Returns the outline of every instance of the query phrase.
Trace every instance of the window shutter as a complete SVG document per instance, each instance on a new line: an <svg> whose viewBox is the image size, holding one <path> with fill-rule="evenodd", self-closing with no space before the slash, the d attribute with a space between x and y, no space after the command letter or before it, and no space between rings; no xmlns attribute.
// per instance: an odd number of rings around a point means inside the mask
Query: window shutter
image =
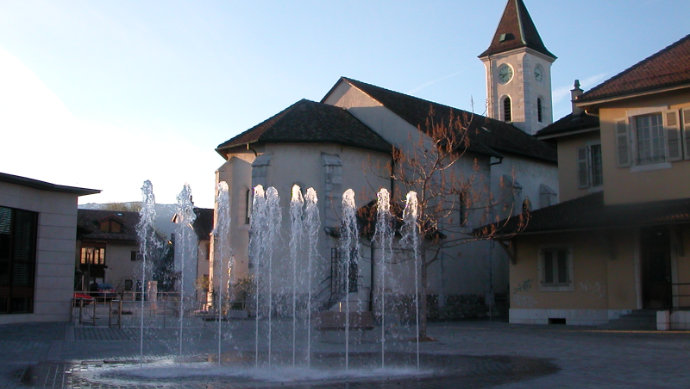
<svg viewBox="0 0 690 389"><path fill-rule="evenodd" d="M577 163L578 185L579 188L585 188L589 187L588 157L587 152L587 147L580 147L577 151Z"/></svg>
<svg viewBox="0 0 690 389"><path fill-rule="evenodd" d="M677 161L682 159L682 145L680 129L680 125L678 117L678 111L668 111L664 113L664 126L666 139L667 153L668 161Z"/></svg>
<svg viewBox="0 0 690 389"><path fill-rule="evenodd" d="M683 137L684 143L685 159L690 161L690 109L683 109Z"/></svg>
<svg viewBox="0 0 690 389"><path fill-rule="evenodd" d="M628 129L626 124L626 120L617 120L615 129L616 133L617 157L617 163L619 167L627 167L631 165L630 145Z"/></svg>

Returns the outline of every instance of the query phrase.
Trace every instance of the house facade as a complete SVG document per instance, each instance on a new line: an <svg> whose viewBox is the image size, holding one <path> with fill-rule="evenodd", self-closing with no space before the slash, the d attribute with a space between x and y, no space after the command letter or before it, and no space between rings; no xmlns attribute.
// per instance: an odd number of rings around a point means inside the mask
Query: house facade
<svg viewBox="0 0 690 389"><path fill-rule="evenodd" d="M316 299L334 302L329 282L333 282L333 266L338 256L338 234L341 223L341 201L344 190L354 189L358 208L372 202L381 188L387 189L399 203L409 190L421 190L391 178L391 172L398 168L394 150L410 155L423 150L434 152L433 137L427 123L431 122L451 128L450 119L459 122L467 141L457 162L445 173L447 178L464 182L466 190L456 194L454 214L445 217L438 228L449 241L471 241L473 227L521 213L524 208L535 209L558 202L558 186L555 149L530 135L551 122L550 65L556 58L544 46L521 0L509 0L489 49L479 56L487 65L487 93L496 99L492 107L502 104L503 110L491 109L489 118L345 77L340 78L319 103L302 100L258 125L219 145L216 150L226 161L217 171L217 182L228 182L231 201L230 243L234 260L231 283L255 273L249 251L252 191L255 186L275 187L280 195L283 218L280 242L272 250L279 255L273 264L274 285L281 285L290 273L288 255L290 193L293 185L317 190L320 216L319 261L314 278ZM494 295L508 295L508 256L493 242L474 242L442 249L428 273L428 296L441 311L449 300L459 301L466 297L474 297L483 311L494 302ZM363 238L358 255L355 290L347 298L357 301L358 309L371 309L375 280L376 243ZM397 251L390 267L396 283L389 283L385 293L407 295L413 294L413 272L406 252ZM217 257L212 259L212 273L219 274ZM213 288L219 288L219 277L211 274ZM511 67L510 75L502 75L506 66ZM218 250L212 248L212 256L218 256Z"/></svg>
<svg viewBox="0 0 690 389"><path fill-rule="evenodd" d="M574 112L541 131L536 136L557 144L561 203L532 213L526 229L516 236L505 235L505 242L512 257L510 268L511 307L510 322L518 323L603 324L638 310L660 311L659 318L662 328L690 328L690 319L686 310L690 303L690 110L690 35L638 63L585 93L576 84L573 90Z"/></svg>
<svg viewBox="0 0 690 389"><path fill-rule="evenodd" d="M0 173L0 323L10 323L48 321L69 321L73 291L77 220L77 198L81 196L98 193L97 190L58 185L23 177Z"/></svg>
<svg viewBox="0 0 690 389"><path fill-rule="evenodd" d="M124 292L131 296L137 291L137 281L141 279L141 259L138 253L138 247L136 227L139 220L139 212L125 211L78 209L77 244L75 282L75 290L89 291L92 283L108 284L118 292Z"/></svg>

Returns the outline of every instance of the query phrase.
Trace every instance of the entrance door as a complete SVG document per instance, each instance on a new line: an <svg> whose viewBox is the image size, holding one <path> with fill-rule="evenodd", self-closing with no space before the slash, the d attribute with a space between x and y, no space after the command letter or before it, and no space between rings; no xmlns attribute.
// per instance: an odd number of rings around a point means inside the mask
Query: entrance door
<svg viewBox="0 0 690 389"><path fill-rule="evenodd" d="M640 237L642 270L642 279L643 307L649 309L665 309L671 307L672 300L671 277L670 246L669 230L664 227L655 227L653 228L642 229Z"/></svg>

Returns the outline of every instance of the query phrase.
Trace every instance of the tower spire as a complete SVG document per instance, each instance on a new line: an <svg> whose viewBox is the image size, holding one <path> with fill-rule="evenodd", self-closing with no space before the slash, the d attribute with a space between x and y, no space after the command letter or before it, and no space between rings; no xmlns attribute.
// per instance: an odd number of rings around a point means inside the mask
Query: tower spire
<svg viewBox="0 0 690 389"><path fill-rule="evenodd" d="M523 47L529 48L554 59L557 57L549 51L545 46L524 4L523 0L508 0L508 1L489 48L479 55L480 58L496 54Z"/></svg>

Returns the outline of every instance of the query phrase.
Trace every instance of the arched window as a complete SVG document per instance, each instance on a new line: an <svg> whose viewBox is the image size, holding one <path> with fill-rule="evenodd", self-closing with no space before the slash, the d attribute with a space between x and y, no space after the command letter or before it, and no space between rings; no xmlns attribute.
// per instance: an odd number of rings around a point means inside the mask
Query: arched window
<svg viewBox="0 0 690 389"><path fill-rule="evenodd" d="M512 121L511 108L511 101L510 97L506 96L503 101L503 117L505 122L510 122Z"/></svg>
<svg viewBox="0 0 690 389"><path fill-rule="evenodd" d="M542 100L541 98L537 98L537 116L538 122L542 122Z"/></svg>

